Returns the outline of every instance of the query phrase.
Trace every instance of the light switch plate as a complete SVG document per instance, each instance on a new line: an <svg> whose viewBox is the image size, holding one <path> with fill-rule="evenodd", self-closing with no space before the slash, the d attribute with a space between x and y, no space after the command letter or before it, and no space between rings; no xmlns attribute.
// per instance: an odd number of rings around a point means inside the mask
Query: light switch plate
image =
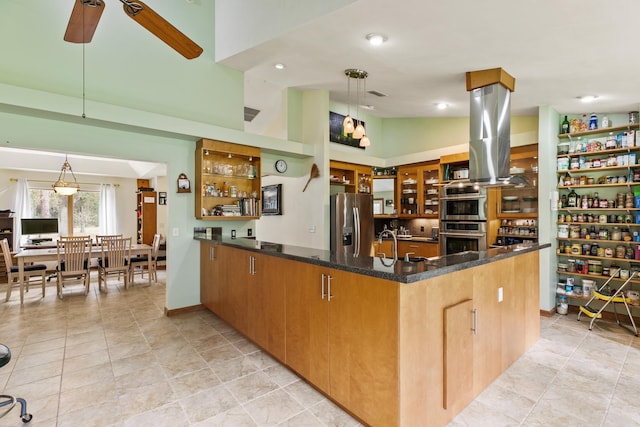
<svg viewBox="0 0 640 427"><path fill-rule="evenodd" d="M172 236L176 237L179 236L179 228L176 227L172 229Z"/></svg>
<svg viewBox="0 0 640 427"><path fill-rule="evenodd" d="M498 289L498 302L502 302L503 300L503 288L501 287L499 288Z"/></svg>

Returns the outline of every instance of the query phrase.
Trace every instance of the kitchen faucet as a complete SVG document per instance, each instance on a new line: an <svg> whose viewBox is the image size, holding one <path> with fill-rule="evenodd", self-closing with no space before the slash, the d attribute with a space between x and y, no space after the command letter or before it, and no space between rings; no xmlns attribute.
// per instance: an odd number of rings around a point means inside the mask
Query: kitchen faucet
<svg viewBox="0 0 640 427"><path fill-rule="evenodd" d="M381 246L383 237L387 234L391 236L393 240L393 262L394 264L397 260L397 239L394 233L388 229L384 229L379 235L379 237L378 242ZM386 256L383 252L382 255L381 259L386 259Z"/></svg>

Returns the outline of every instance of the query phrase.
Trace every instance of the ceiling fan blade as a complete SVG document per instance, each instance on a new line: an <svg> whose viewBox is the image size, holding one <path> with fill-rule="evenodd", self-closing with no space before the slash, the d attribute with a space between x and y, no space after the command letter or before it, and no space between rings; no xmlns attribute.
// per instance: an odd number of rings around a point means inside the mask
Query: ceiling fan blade
<svg viewBox="0 0 640 427"><path fill-rule="evenodd" d="M93 36L104 9L104 2L101 0L76 0L72 11L64 37L64 41L75 43L87 43L91 42Z"/></svg>
<svg viewBox="0 0 640 427"><path fill-rule="evenodd" d="M125 13L164 42L186 58L191 59L196 58L202 53L203 49L158 14L147 5L140 1L131 1L121 0Z"/></svg>

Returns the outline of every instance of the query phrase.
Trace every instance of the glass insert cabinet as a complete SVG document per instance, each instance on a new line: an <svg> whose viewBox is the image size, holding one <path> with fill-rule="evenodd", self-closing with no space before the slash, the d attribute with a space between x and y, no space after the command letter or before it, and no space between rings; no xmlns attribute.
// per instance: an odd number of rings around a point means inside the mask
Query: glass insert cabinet
<svg viewBox="0 0 640 427"><path fill-rule="evenodd" d="M261 172L260 165L260 149L252 147L220 141L205 139L199 139L196 144L195 158L196 162L196 177L195 218L209 220L240 219L255 219L260 217Z"/></svg>

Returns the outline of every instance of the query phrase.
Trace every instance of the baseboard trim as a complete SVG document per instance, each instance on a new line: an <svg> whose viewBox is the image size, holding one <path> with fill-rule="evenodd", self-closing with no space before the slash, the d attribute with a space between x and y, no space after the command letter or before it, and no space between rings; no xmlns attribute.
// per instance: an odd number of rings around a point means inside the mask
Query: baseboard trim
<svg viewBox="0 0 640 427"><path fill-rule="evenodd" d="M164 307L164 312L165 316L169 317L190 312L192 312L204 309L204 307L201 303L197 305L191 306L174 309L169 310L167 307Z"/></svg>

